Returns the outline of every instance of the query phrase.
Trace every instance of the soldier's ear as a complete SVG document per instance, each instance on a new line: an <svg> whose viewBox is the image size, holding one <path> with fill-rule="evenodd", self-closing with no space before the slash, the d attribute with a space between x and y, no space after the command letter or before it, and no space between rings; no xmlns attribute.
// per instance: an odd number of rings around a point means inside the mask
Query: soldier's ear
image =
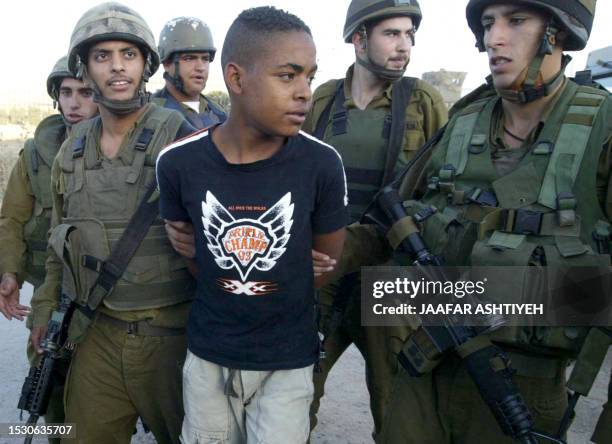
<svg viewBox="0 0 612 444"><path fill-rule="evenodd" d="M355 52L360 52L365 50L367 46L367 36L365 32L365 29L359 29L358 31L354 32L352 36L352 40L351 40L355 48Z"/></svg>

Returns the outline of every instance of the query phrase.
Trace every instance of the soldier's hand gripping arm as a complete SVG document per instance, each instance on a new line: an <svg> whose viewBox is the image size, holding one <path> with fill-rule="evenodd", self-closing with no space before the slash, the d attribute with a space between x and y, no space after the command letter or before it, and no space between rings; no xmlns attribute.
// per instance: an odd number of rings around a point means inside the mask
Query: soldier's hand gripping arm
<svg viewBox="0 0 612 444"><path fill-rule="evenodd" d="M11 172L7 185L0 210L0 274L1 278L0 289L0 311L8 319L16 318L20 320L29 313L29 308L19 303L19 288L24 279L25 267L26 244L24 238L24 227L32 215L34 207L34 196L27 175L27 170L22 149L16 163Z"/></svg>
<svg viewBox="0 0 612 444"><path fill-rule="evenodd" d="M169 239L175 251L181 255L188 259L194 259L196 254L194 233L192 224L184 221L172 221L165 219L165 228Z"/></svg>
<svg viewBox="0 0 612 444"><path fill-rule="evenodd" d="M41 340L46 336L47 326L53 312L58 308L61 282L62 276L62 263L55 253L52 248L47 246L47 258L45 266L46 272L44 283L35 291L31 301L32 309L32 325L33 325L31 337L33 345L39 354L43 352L40 346ZM63 201L63 181L59 164L58 158L61 158L65 143L60 150L52 166L51 179L51 186L53 202L53 206L51 220L51 230L60 223L62 217Z"/></svg>

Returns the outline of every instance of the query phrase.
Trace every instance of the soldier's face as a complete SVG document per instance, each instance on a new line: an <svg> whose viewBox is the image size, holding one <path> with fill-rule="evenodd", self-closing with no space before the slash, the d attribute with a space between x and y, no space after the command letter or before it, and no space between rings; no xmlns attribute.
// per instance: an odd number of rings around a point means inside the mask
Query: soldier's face
<svg viewBox="0 0 612 444"><path fill-rule="evenodd" d="M387 69L396 70L404 70L409 62L412 45L412 39L414 31L412 20L410 17L395 17L383 20L375 25L370 31L367 37L367 44L365 49L363 44L359 45L358 50L365 54L366 50L371 62Z"/></svg>
<svg viewBox="0 0 612 444"><path fill-rule="evenodd" d="M58 102L65 119L71 124L75 124L83 120L89 119L95 115L97 111L97 106L93 101L93 91L81 81L71 78L64 78L60 85L58 98Z"/></svg>
<svg viewBox="0 0 612 444"><path fill-rule="evenodd" d="M495 88L508 89L520 85L526 76L528 67L535 56L539 47L545 28L546 17L538 11L520 5L508 4L499 4L485 8L481 20L484 31L484 42L489 59L489 64ZM542 65L541 72L545 81L551 78L558 70L560 66L555 66L551 57L546 56Z"/></svg>
<svg viewBox="0 0 612 444"><path fill-rule="evenodd" d="M196 100L205 88L209 73L210 55L208 52L188 52L179 54L179 74L183 82L184 89L187 94L187 96ZM175 73L175 63L170 60L164 63L165 70L173 77Z"/></svg>
<svg viewBox="0 0 612 444"><path fill-rule="evenodd" d="M87 67L88 75L97 86L105 98L116 100L129 100L136 96L144 71L145 62L143 54L135 44L123 41L106 41L94 45L89 52Z"/></svg>
<svg viewBox="0 0 612 444"><path fill-rule="evenodd" d="M317 69L316 60L316 49L311 36L303 32L288 32L276 34L266 45L260 56L256 57L251 66L245 70L241 80L240 105L249 124L265 135L289 137L298 133L310 108L312 98L311 83Z"/></svg>

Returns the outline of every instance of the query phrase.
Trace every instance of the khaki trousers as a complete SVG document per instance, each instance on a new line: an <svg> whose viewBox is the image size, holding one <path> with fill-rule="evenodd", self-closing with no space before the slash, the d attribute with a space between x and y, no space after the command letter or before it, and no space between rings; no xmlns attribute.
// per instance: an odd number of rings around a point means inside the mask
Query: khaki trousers
<svg viewBox="0 0 612 444"><path fill-rule="evenodd" d="M394 378L399 368L397 356L405 339L411 331L409 326L392 327L361 327L360 299L360 280L353 289L340 325L330 334L329 323L334 310L333 302L338 290L338 283L332 283L319 291L321 317L319 324L319 330L327 335L324 344L325 358L320 361L321 371L314 374L315 394L310 413L311 429L314 429L317 423L317 415L324 392L325 383L331 369L349 346L354 343L365 360L366 368L365 378L370 398L370 407L374 423L373 437L376 439L381 430L386 407L388 403Z"/></svg>
<svg viewBox="0 0 612 444"><path fill-rule="evenodd" d="M130 442L138 417L148 426L159 444L179 444L179 435L183 417L181 372L186 352L186 340L184 335L174 336L140 336L129 334L118 326L98 318L93 323L83 342L76 346L66 382L65 397L66 423L76 423L77 440L63 440L62 442L84 444L121 444Z"/></svg>

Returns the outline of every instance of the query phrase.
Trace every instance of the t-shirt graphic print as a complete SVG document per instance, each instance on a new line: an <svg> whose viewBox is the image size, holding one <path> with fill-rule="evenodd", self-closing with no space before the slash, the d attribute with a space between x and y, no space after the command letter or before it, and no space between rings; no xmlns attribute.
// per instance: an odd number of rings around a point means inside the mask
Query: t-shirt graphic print
<svg viewBox="0 0 612 444"><path fill-rule="evenodd" d="M245 294L251 296L263 295L278 290L274 282L249 281L248 276L253 269L264 271L272 270L281 256L285 253L287 244L290 239L294 206L291 202L291 192L286 193L280 200L257 219L251 219L247 218L235 219L209 190L206 194L206 199L202 204L202 223L209 250L214 255L216 264L224 270L236 269L240 276L240 280L228 278L218 278L218 282L225 291L235 294Z"/></svg>

